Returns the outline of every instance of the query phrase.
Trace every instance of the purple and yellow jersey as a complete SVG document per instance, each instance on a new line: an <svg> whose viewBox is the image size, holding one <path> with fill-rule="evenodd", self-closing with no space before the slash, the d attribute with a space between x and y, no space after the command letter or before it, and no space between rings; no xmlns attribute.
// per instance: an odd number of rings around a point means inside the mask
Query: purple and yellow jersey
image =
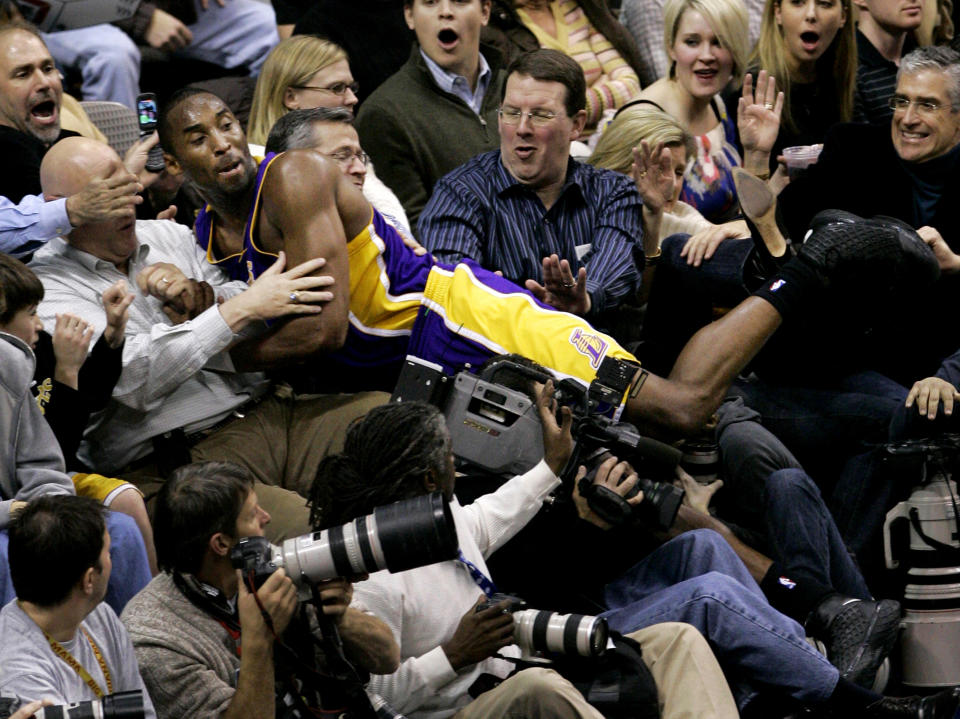
<svg viewBox="0 0 960 719"><path fill-rule="evenodd" d="M254 198L243 233L243 249L238 253L222 258L216 257L214 242L214 216L208 204L199 212L194 225L194 231L198 244L205 250L208 262L220 267L232 280L242 280L250 284L275 262L278 255L260 249L257 245L257 225L261 204L262 187L268 170L273 161L277 157L277 153L269 153L260 160L256 177Z"/></svg>
<svg viewBox="0 0 960 719"><path fill-rule="evenodd" d="M407 354L442 366L450 375L469 367L476 371L489 357L506 353L518 353L551 370L559 379L572 378L590 385L604 357L635 361L634 357L609 336L597 331L580 317L556 310L538 301L530 292L467 259L452 266L437 264L429 254L418 256L405 245L399 232L373 208L371 222L347 244L349 271L349 325L345 345L312 367L318 373L334 372L337 365L347 372L335 374L343 383L342 389L384 388L377 380L396 377ZM236 255L218 260L214 251L212 214L206 209L199 214L195 227L198 242L207 252L208 261L221 267L233 278L252 281L275 261L276 255L262 251L256 246L256 228L264 177L274 156L270 154L261 163L257 174L255 197L244 233L244 249Z"/></svg>
<svg viewBox="0 0 960 719"><path fill-rule="evenodd" d="M549 369L558 379L571 378L588 385L592 382L603 359L609 357L637 362L634 357L609 336L596 330L585 320L573 314L558 311L540 302L528 291L470 261L461 261L456 266L435 265L431 271L423 295L423 300L411 339L408 354L441 365L448 374L459 371L469 364L476 371L489 357L507 353L520 354ZM622 410L622 406L612 409L615 415Z"/></svg>

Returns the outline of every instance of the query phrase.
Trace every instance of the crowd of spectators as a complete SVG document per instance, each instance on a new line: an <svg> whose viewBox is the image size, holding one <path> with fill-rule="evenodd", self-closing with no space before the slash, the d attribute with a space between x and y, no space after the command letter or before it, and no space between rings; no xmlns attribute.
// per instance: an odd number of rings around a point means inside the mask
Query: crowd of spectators
<svg viewBox="0 0 960 719"><path fill-rule="evenodd" d="M619 676L627 715L714 718L793 715L949 719L960 716L960 686L916 696L885 680L900 628L902 587L883 566L883 519L915 484L885 467L885 444L957 431L953 407L960 398L960 335L948 309L960 300L960 53L950 47L949 0L623 0L621 8L600 0L170 0L141 3L126 21L41 33L6 2L0 11L0 565L0 708L25 719L40 707L139 692L144 717L418 717L604 717L606 698L582 685L597 663L532 664L520 649L510 592L540 609L604 617L618 648L641 656ZM446 423L443 408L408 398L409 378L480 371L527 408L540 437L516 477L461 461L482 440ZM382 568L377 530L339 529L379 507L428 495L442 502L459 549L442 560L392 573ZM76 100L110 100L135 108L148 61L181 73L161 94L157 128L119 156ZM655 441L659 459L618 456L616 447L584 457L584 411ZM329 555L329 573L249 560L267 542ZM653 476L680 488L684 501L662 526L644 509ZM662 457L708 446L722 479L702 482ZM488 393L472 426L496 438L505 416ZM587 387L596 399L585 411L570 398ZM159 145L165 167L147 170L149 152Z"/></svg>

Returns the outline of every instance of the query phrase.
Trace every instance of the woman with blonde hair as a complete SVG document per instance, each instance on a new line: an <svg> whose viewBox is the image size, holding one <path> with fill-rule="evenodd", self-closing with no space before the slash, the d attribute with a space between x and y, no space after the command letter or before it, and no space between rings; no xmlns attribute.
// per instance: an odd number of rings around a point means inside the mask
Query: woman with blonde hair
<svg viewBox="0 0 960 719"><path fill-rule="evenodd" d="M691 235L680 255L691 265L698 266L705 260L710 259L720 242L730 238L745 238L750 236L746 223L740 220L717 225L707 220L693 207L680 199L687 163L697 150L696 140L673 117L647 103L637 103L624 107L605 130L588 162L598 167L633 175L644 202L644 226L646 231L652 231L658 226L658 241L679 233ZM640 178L640 173L650 169L644 162L642 150L635 158L634 148L642 148L644 144L650 149L661 145L670 155L670 183L664 180L662 214L658 222L654 215L660 203L657 195L652 196L645 176Z"/></svg>
<svg viewBox="0 0 960 719"><path fill-rule="evenodd" d="M784 95L784 103L780 131L771 155L771 168L775 167L776 159L784 147L821 143L830 127L839 122L848 122L852 119L857 66L855 28L851 18L851 0L767 0L763 15L760 38L751 56L749 66L775 76Z"/></svg>
<svg viewBox="0 0 960 719"><path fill-rule="evenodd" d="M265 145L271 129L277 121L291 111L341 107L351 113L358 101L356 94L358 86L353 78L346 53L341 47L327 40L311 35L297 35L280 42L269 54L259 75L254 94L247 131L248 142L257 145ZM411 246L419 247L412 238L407 217L395 193L380 180L364 154L365 178L362 182L363 193L368 200L394 224Z"/></svg>
<svg viewBox="0 0 960 719"><path fill-rule="evenodd" d="M779 117L779 103L771 79L764 74L757 81L758 103L754 103L752 77L746 76L739 116L741 141L745 151L742 159L738 149L734 122L719 95L728 86L739 87L743 79L749 49L747 12L740 0L667 0L664 9L664 42L671 64L668 74L641 92L641 100L671 115L695 140L696 152L686 171L681 197L712 222L723 222L737 216L738 209L732 169L742 164L752 172L765 175Z"/></svg>
<svg viewBox="0 0 960 719"><path fill-rule="evenodd" d="M357 103L356 92L358 88L354 81L345 52L338 45L315 36L299 35L282 41L270 52L260 72L254 94L247 131L248 142L264 145L274 122L291 110L324 107L345 107L351 110Z"/></svg>

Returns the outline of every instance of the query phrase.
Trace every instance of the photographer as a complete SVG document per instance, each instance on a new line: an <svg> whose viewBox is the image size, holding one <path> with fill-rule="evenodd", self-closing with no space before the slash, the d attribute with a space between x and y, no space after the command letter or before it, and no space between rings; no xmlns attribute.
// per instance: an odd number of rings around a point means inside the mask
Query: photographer
<svg viewBox="0 0 960 719"><path fill-rule="evenodd" d="M268 719L285 716L284 698L291 673L302 679L299 663L289 659L279 641L306 638L306 631L283 633L297 621L298 598L294 584L280 568L253 595L239 579L239 572L232 567L229 553L240 537L262 536L271 516L259 506L251 474L241 467L226 463L208 462L181 466L163 486L157 500L154 522L158 560L162 573L127 605L122 618L129 631L148 687L155 698L159 718L219 717ZM350 581L335 578L319 586L324 614L336 623L347 657L365 670L388 673L397 667L397 649L387 627L377 619L350 607L353 590ZM312 646L299 657L309 668L313 666Z"/></svg>
<svg viewBox="0 0 960 719"><path fill-rule="evenodd" d="M102 602L111 572L110 543L101 507L93 500L67 494L37 497L15 515L9 527L9 553L10 573L18 598L0 610L0 695L14 695L22 700L51 699L56 705L98 699L116 692L143 690L144 717L154 719L155 713L140 676L130 639L111 608Z"/></svg>
<svg viewBox="0 0 960 719"><path fill-rule="evenodd" d="M513 478L497 491L463 508L453 499L451 505L462 557L398 573L377 572L356 588L356 602L388 623L399 643L402 661L396 673L371 677L370 688L410 719L456 717L597 717L601 716L562 676L548 669L526 669L509 677L513 665L493 655L520 656L520 648L513 644L514 628L507 601L476 611L492 586L485 560L513 536L537 513L548 494L559 486L557 474L567 461L572 447L569 412L564 410L562 427L556 420L549 381L538 396L538 409L543 422L544 460L526 474ZM441 413L429 404L410 402L378 407L350 429L343 453L322 463L312 494L314 525L332 526L366 513L378 505L439 490L452 499L455 479L450 439ZM737 712L723 677L703 638L687 625L673 623L655 625L629 635L643 648L643 659L656 683L663 716L734 717Z"/></svg>

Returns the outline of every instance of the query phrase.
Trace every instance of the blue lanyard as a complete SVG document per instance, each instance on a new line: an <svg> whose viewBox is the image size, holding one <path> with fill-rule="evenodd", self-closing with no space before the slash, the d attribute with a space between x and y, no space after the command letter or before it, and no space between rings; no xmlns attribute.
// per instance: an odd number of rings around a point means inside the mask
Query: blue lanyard
<svg viewBox="0 0 960 719"><path fill-rule="evenodd" d="M490 597L497 593L497 588L493 581L484 574L478 567L465 557L462 550L458 550L458 560L468 571L473 581L477 584L487 597Z"/></svg>

